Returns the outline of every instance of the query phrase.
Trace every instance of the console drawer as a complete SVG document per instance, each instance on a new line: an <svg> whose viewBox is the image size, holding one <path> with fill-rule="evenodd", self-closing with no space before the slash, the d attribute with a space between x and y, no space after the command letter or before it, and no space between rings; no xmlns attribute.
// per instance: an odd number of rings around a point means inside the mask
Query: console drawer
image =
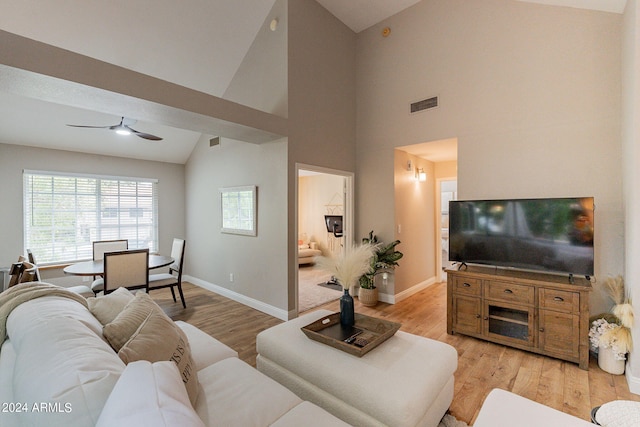
<svg viewBox="0 0 640 427"><path fill-rule="evenodd" d="M485 298L529 305L534 305L535 301L535 288L531 286L499 281L489 281L487 287L488 288L486 293Z"/></svg>
<svg viewBox="0 0 640 427"><path fill-rule="evenodd" d="M575 313L579 312L579 305L580 297L578 292L574 292L542 288L539 291L539 304L540 308L550 309L570 313Z"/></svg>
<svg viewBox="0 0 640 427"><path fill-rule="evenodd" d="M453 288L455 293L479 296L481 295L482 286L482 282L480 279L464 277L453 277Z"/></svg>

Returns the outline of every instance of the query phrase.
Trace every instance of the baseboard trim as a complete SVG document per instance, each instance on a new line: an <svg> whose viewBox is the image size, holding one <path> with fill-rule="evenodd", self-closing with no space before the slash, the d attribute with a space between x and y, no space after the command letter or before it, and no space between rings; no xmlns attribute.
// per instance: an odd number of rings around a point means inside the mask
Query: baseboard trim
<svg viewBox="0 0 640 427"><path fill-rule="evenodd" d="M245 305L284 321L289 320L291 314L287 311L246 296L228 289L194 277L193 276L183 275L183 280L218 294Z"/></svg>
<svg viewBox="0 0 640 427"><path fill-rule="evenodd" d="M630 362L626 362L625 375L628 385L630 392L640 396L640 378L633 375L631 368Z"/></svg>
<svg viewBox="0 0 640 427"><path fill-rule="evenodd" d="M411 296L423 290L436 283L436 277L432 277L413 286L395 295L395 302L399 302L410 297Z"/></svg>

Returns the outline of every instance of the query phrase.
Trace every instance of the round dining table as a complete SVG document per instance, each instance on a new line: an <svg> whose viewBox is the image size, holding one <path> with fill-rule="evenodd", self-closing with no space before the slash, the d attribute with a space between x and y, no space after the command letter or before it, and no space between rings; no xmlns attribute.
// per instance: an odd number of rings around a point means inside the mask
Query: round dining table
<svg viewBox="0 0 640 427"><path fill-rule="evenodd" d="M89 261L84 261L69 265L63 269L64 273L72 275L83 276L100 276L104 274L104 264L102 260L91 260ZM150 254L148 265L149 270L163 267L171 265L174 261L173 257L161 255Z"/></svg>

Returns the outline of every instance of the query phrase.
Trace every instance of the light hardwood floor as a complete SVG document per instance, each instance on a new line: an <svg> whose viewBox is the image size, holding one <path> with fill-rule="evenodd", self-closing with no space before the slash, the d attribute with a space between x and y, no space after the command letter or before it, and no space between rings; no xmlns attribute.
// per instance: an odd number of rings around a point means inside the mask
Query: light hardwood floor
<svg viewBox="0 0 640 427"><path fill-rule="evenodd" d="M458 350L458 368L455 374L454 398L450 410L455 417L470 424L474 421L485 397L492 388L499 387L589 421L591 408L616 399L640 401L640 396L630 393L624 376L610 375L599 369L595 360L590 360L589 371L581 370L574 364L460 335L447 335L446 330L446 283L433 285L409 298L394 305L380 303L374 308L364 307L356 300L356 311L402 323L401 330L448 343ZM188 309L182 309L180 302L173 303L169 289L151 292L151 296L175 320L183 320L196 326L236 350L241 359L254 366L256 358L255 339L259 332L282 322L275 318L231 300L185 282L183 286ZM319 307L339 312L339 303L335 301Z"/></svg>

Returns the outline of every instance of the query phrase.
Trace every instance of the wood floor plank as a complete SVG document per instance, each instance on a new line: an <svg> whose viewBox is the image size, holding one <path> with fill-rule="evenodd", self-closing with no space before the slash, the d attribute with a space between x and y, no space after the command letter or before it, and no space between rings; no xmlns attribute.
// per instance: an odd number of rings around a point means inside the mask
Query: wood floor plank
<svg viewBox="0 0 640 427"><path fill-rule="evenodd" d="M474 421L484 400L492 388L499 387L589 421L591 408L616 399L640 401L640 396L630 393L624 376L614 376L601 370L594 359L590 360L589 371L581 370L574 364L461 335L448 335L446 331L446 283L437 283L396 304L379 303L376 307L364 307L355 297L355 307L357 312L402 323L402 330L450 344L458 351L458 368L455 374L454 398L449 410L457 418L470 424ZM255 349L256 335L263 330L280 323L280 320L241 304L186 282L183 286L188 308L183 309L179 301L175 304L168 289L151 292L152 297L173 320L183 320L196 326L237 351L241 359L254 366L257 354ZM319 308L339 312L339 301L333 301Z"/></svg>

